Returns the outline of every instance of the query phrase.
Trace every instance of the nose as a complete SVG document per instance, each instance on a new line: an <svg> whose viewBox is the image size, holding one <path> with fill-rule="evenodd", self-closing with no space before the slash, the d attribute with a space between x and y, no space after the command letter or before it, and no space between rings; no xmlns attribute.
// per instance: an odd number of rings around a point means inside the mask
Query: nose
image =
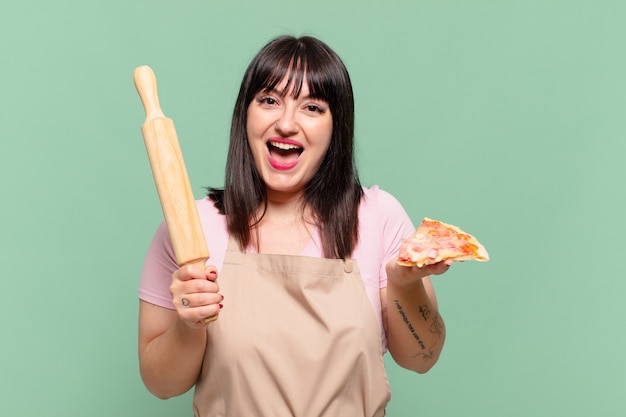
<svg viewBox="0 0 626 417"><path fill-rule="evenodd" d="M278 133L285 137L289 136L297 132L299 129L297 118L294 111L290 109L285 109L281 114L278 120L275 122L274 127L277 132Z"/></svg>

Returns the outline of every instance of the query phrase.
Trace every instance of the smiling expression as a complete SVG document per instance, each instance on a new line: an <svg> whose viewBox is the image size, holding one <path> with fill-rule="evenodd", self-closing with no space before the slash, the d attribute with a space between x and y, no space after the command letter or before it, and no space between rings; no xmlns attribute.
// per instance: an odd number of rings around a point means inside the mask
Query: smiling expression
<svg viewBox="0 0 626 417"><path fill-rule="evenodd" d="M291 91L283 92L286 83L284 79L275 90L258 92L248 107L247 118L247 130L248 140L256 168L265 184L268 192L297 194L301 193L320 167L331 141L333 121L328 103L324 100L310 97L306 79L297 97Z"/></svg>

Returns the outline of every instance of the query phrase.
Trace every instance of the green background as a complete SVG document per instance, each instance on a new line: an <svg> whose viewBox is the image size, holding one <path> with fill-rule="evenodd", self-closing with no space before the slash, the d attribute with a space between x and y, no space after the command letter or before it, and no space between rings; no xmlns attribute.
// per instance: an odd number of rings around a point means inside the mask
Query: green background
<svg viewBox="0 0 626 417"><path fill-rule="evenodd" d="M163 111L174 120L195 194L203 196L203 187L222 184L229 120L241 77L252 55L269 39L280 34L315 34L341 54L352 76L356 96L358 160L363 183L378 185L396 195L416 223L426 216L457 224L479 238L493 257L489 263L465 262L434 280L449 336L439 363L425 376L404 371L386 357L393 393L388 416L614 416L626 414L625 306L626 278L623 271L626 104L626 2L597 0L459 1L190 1L136 0L76 1L2 1L0 8L0 220L2 284L1 299L0 416L191 416L190 394L163 402L145 391L138 374L136 346L138 277L147 245L162 216L140 131L145 115L131 78L135 67L146 64L155 69Z"/></svg>

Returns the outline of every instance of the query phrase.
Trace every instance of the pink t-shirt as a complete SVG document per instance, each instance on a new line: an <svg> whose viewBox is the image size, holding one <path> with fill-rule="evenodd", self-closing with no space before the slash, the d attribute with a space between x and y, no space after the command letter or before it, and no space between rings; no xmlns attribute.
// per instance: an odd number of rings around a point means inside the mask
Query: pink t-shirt
<svg viewBox="0 0 626 417"><path fill-rule="evenodd" d="M357 261L368 297L378 318L384 348L387 342L382 325L382 318L379 290L387 286L386 267L388 261L397 256L401 241L415 231L414 226L401 204L390 194L374 186L370 188L363 188L364 195L359 208L359 240L352 257ZM172 274L178 269L166 225L163 221L158 228L149 247L143 266L139 287L139 295L140 299L165 308L174 309L169 289ZM219 213L209 197L197 201L199 215L211 257L208 262L220 271L223 264L229 238L225 217ZM323 257L319 235L315 232L313 238L301 254L302 256Z"/></svg>

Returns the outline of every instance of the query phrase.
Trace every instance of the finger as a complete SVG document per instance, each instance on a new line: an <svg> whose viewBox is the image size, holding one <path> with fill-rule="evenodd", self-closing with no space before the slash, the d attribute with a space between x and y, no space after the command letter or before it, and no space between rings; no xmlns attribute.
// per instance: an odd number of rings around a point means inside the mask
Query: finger
<svg viewBox="0 0 626 417"><path fill-rule="evenodd" d="M212 266L208 266L205 271L205 276L207 280L214 281L216 280L218 276L218 272L216 267Z"/></svg>
<svg viewBox="0 0 626 417"><path fill-rule="evenodd" d="M222 297L219 294L219 286L217 282L204 279L191 279L186 281L182 281L174 279L171 284L169 289L175 306L177 302L182 305L181 299L185 297L189 299L189 295L206 294L211 294L215 295L218 294L218 297Z"/></svg>
<svg viewBox="0 0 626 417"><path fill-rule="evenodd" d="M179 315L180 319L187 323L191 327L203 327L207 324L213 320L204 320L210 317L213 317L218 315L222 308L222 304L211 304L213 305L203 306L191 309L187 309L179 310Z"/></svg>
<svg viewBox="0 0 626 417"><path fill-rule="evenodd" d="M442 274L448 270L451 265L452 265L453 261L447 260L445 261L441 261L431 265L426 266L425 269L427 269L429 275L438 275Z"/></svg>
<svg viewBox="0 0 626 417"><path fill-rule="evenodd" d="M174 272L173 277L181 281L187 281L193 279L206 279L206 269L190 264L186 264L188 265L184 265Z"/></svg>
<svg viewBox="0 0 626 417"><path fill-rule="evenodd" d="M195 322L198 324L203 324L205 325L215 320L222 309L224 305L220 304L207 306L198 308L196 312L198 315L198 320Z"/></svg>
<svg viewBox="0 0 626 417"><path fill-rule="evenodd" d="M215 293L219 292L219 286L217 282L213 280L201 279L195 279L186 282L184 286L181 286L182 291L186 293Z"/></svg>
<svg viewBox="0 0 626 417"><path fill-rule="evenodd" d="M193 294L186 294L181 296L177 299L172 300L177 308L186 309L192 309L205 306L215 305L219 305L223 299L222 295L215 293L197 293Z"/></svg>

